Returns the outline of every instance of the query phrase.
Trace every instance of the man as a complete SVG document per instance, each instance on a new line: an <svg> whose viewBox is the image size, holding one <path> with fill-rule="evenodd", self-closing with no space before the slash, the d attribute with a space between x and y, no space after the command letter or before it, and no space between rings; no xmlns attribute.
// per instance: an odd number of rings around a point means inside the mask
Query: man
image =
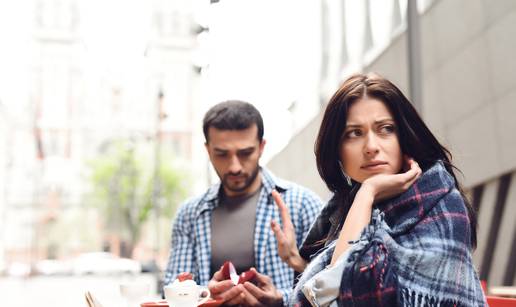
<svg viewBox="0 0 516 307"><path fill-rule="evenodd" d="M280 217L272 196L273 190L276 200L281 196L291 215L293 223L291 234L296 236L297 245L300 244L320 209L321 201L314 193L293 183L278 179L266 169L258 165L265 146L263 121L257 109L249 103L238 101L226 101L216 105L207 112L203 121L203 128L206 150L220 181L201 195L184 203L179 209L173 226L170 256L164 281L165 285L171 283L180 272L192 272L197 283L204 285L208 284L213 296L224 300L226 305L247 305L280 306L286 304L294 279L294 271L283 262L278 252L277 241L271 226L277 230ZM232 282L222 277L221 267L227 259L234 264L238 273L254 268L256 274L254 284L248 283L244 285L233 286Z"/></svg>

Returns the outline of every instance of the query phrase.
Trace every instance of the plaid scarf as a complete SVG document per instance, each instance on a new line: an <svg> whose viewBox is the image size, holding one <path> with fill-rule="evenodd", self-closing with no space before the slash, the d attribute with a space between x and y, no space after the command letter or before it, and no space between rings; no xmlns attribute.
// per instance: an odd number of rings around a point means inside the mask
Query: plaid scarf
<svg viewBox="0 0 516 307"><path fill-rule="evenodd" d="M397 197L377 206L373 211L371 222L363 231L361 235L331 268L327 268L333 254L335 240L319 251L301 276L291 297L290 306L311 306L303 291L303 286L308 285L309 292L324 284L336 289L330 297L312 301L312 305L331 306L487 306L471 256L470 223L465 205L461 195L455 187L454 179L446 170L442 162L438 162L427 170L410 189ZM320 274L328 270L338 270L336 279L327 279L328 275ZM321 296L326 295L324 289L315 289ZM326 280L318 279L325 275ZM340 288L336 287L340 279Z"/></svg>

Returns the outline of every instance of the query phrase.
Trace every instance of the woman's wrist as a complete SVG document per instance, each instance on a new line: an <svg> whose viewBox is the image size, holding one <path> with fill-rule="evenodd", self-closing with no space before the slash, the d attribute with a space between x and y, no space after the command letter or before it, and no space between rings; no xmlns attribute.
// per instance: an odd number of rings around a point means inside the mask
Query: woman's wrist
<svg viewBox="0 0 516 307"><path fill-rule="evenodd" d="M376 192L374 187L370 184L365 181L361 186L355 197L355 200L360 199L362 199L367 203L373 204L376 197Z"/></svg>

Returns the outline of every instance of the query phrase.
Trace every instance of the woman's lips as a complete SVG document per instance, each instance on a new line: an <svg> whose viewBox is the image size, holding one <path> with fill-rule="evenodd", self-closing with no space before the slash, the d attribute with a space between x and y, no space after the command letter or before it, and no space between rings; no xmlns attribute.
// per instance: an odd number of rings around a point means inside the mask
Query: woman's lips
<svg viewBox="0 0 516 307"><path fill-rule="evenodd" d="M374 163L363 166L361 168L365 170L368 170L372 171L381 169L389 164L382 162L380 163Z"/></svg>

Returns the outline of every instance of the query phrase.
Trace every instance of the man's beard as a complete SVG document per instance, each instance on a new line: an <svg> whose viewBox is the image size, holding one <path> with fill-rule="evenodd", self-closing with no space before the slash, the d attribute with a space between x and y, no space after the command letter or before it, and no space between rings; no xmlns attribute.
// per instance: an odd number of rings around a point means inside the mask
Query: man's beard
<svg viewBox="0 0 516 307"><path fill-rule="evenodd" d="M238 193L241 192L245 191L254 181L258 175L259 171L259 167L257 164L256 166L250 175L246 175L246 174L241 172L236 174L232 173L227 173L222 176L224 177L221 177L221 181L223 185L227 190ZM243 175L244 184L236 186L231 184L229 179L227 178L230 176L241 176Z"/></svg>

